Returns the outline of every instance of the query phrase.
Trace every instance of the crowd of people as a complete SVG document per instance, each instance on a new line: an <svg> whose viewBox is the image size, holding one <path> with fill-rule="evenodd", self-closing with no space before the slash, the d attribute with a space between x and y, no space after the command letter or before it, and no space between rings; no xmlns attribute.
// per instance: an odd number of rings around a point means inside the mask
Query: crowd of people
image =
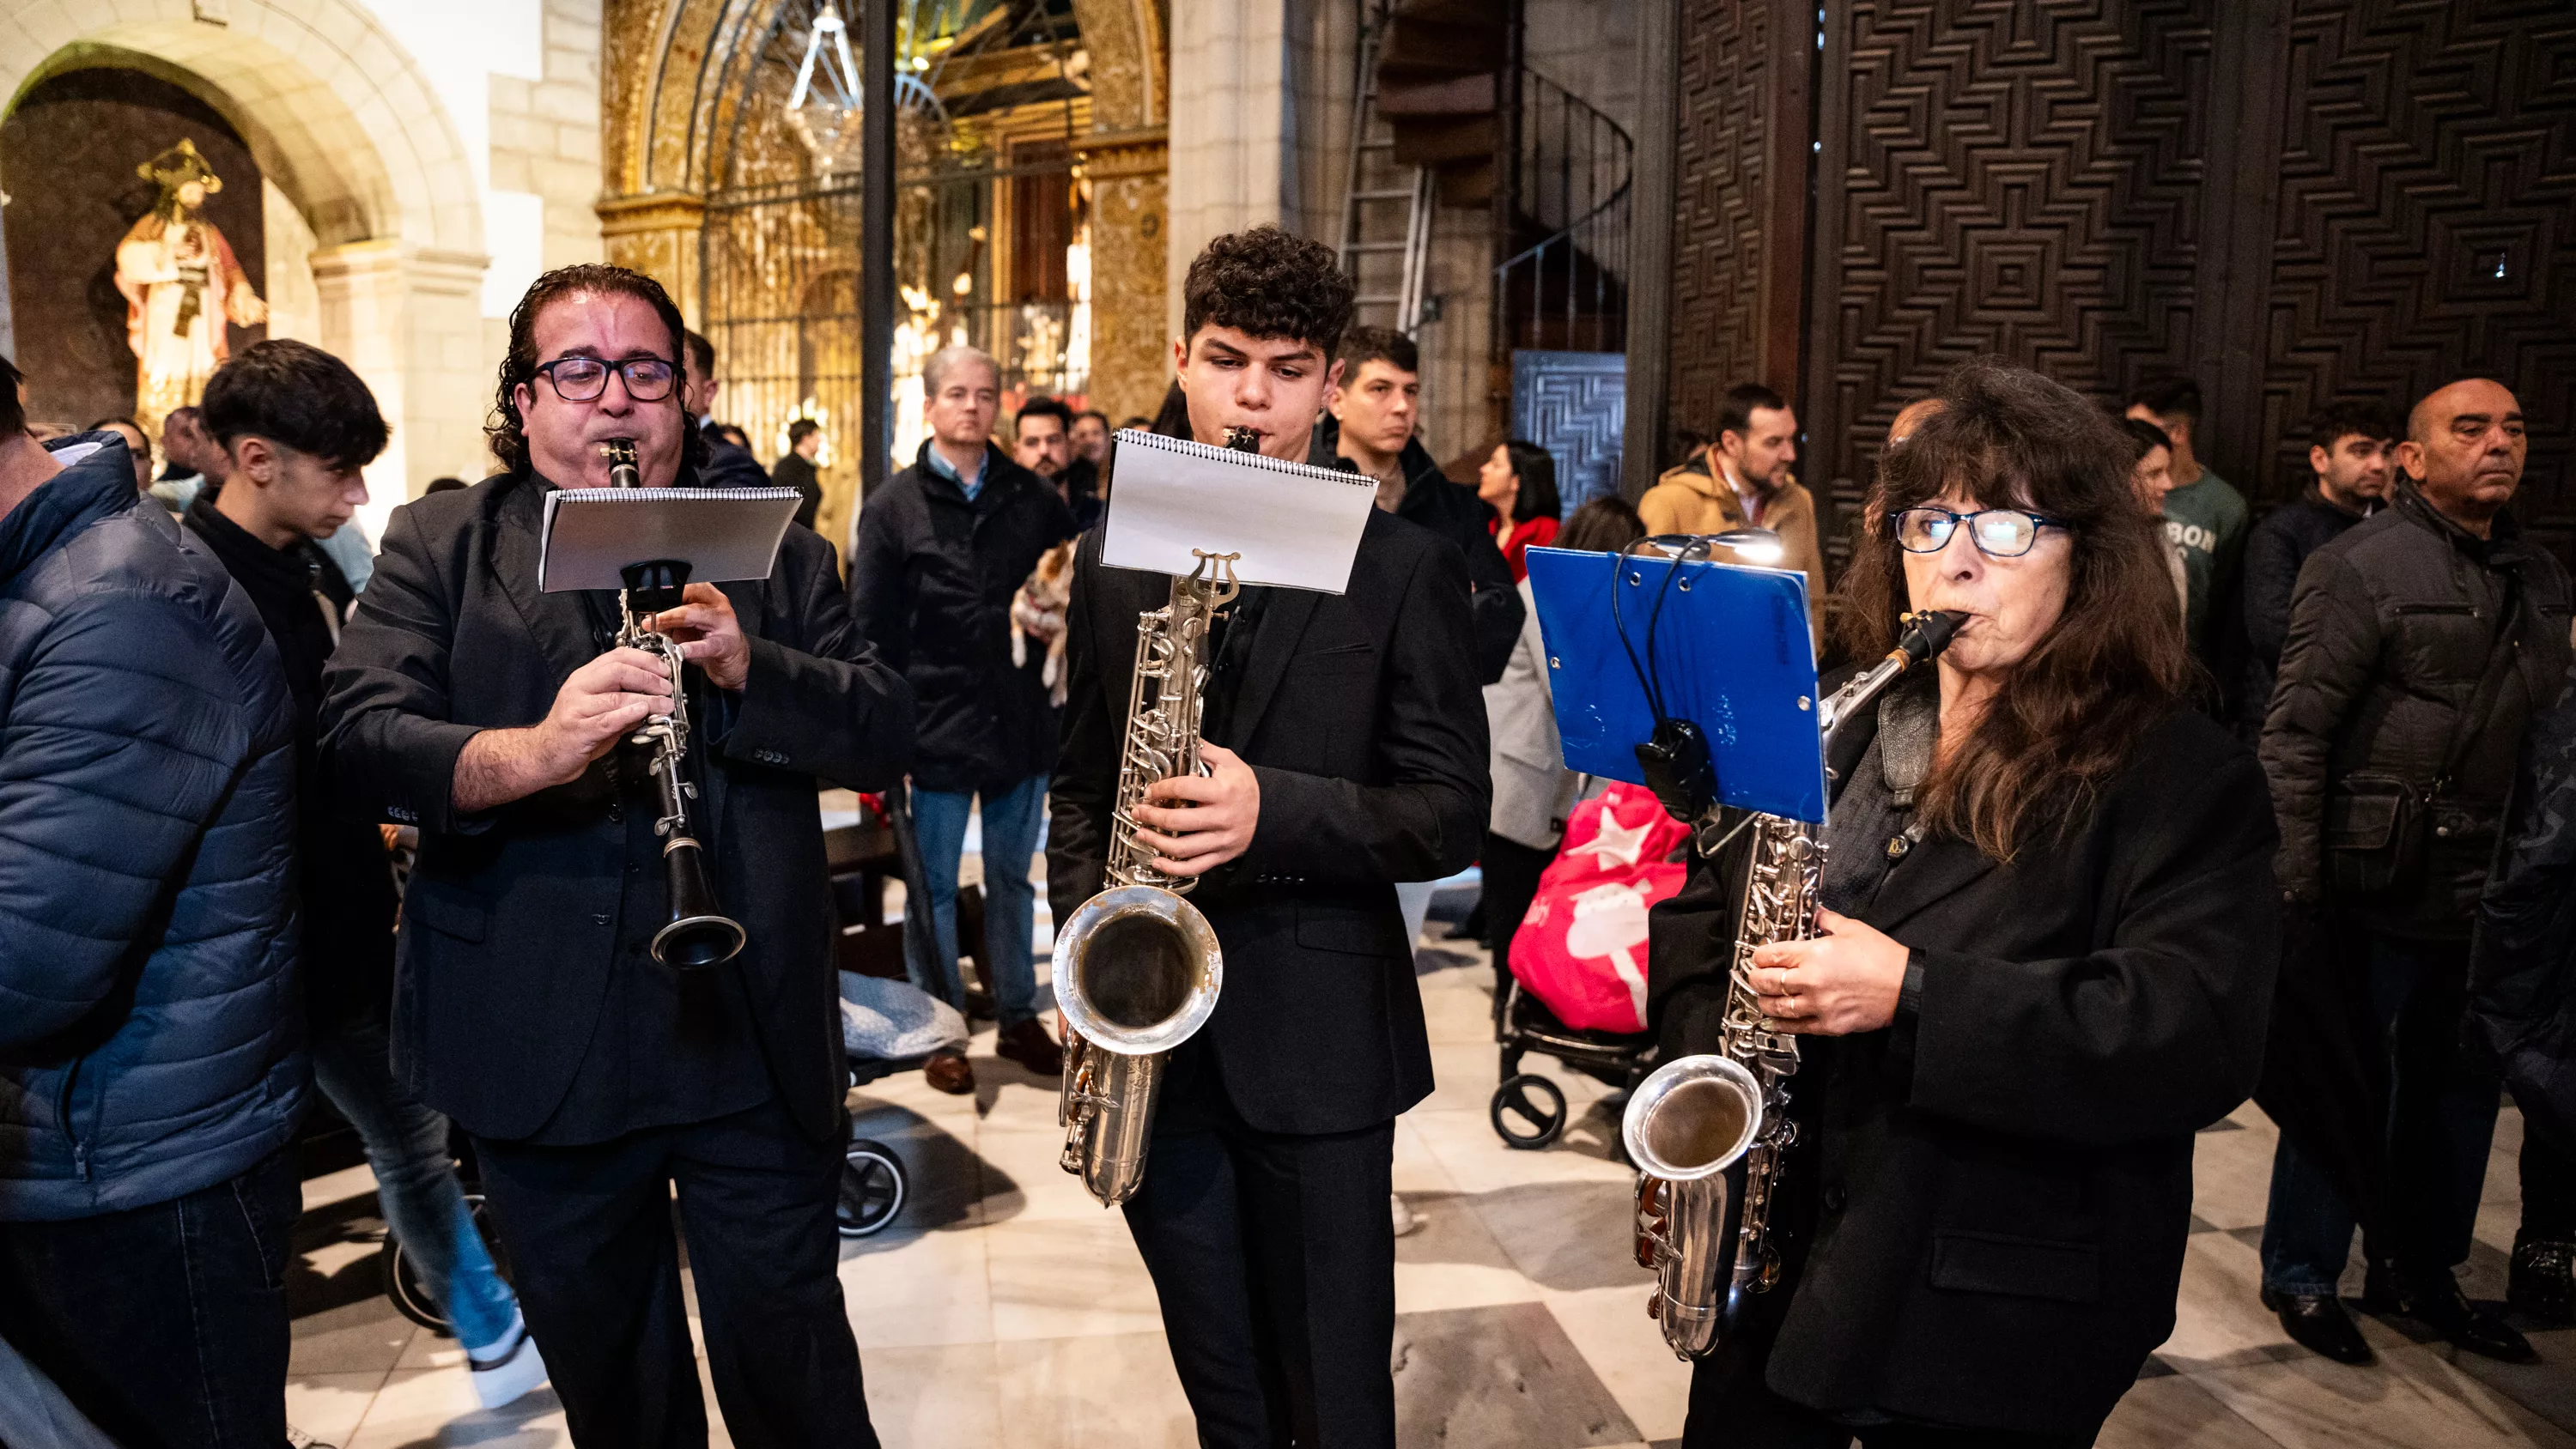
<svg viewBox="0 0 2576 1449"><path fill-rule="evenodd" d="M2282 1126L2263 1241L2263 1299L2297 1342L2348 1363L2371 1357L2338 1288L2360 1231L2369 1311L2406 1315L2471 1352L2527 1361L2529 1341L2458 1287L2506 1085L2526 1112L2510 1306L2537 1321L2569 1317L2576 1211L2561 985L2570 950L2571 592L2566 569L2513 525L2525 425L2505 382L2463 378L2391 416L2338 403L2308 428L2309 485L2263 519L2200 458L2204 403L2188 380L2149 380L2112 411L2028 370L1974 361L1898 413L1834 586L1788 400L1756 382L1728 391L1690 455L1637 500L1564 498L1545 448L1503 438L1444 473L1420 437L1421 358L1404 334L1361 326L1331 250L1267 227L1218 239L1190 266L1171 397L1137 427L1357 474L1376 496L1343 594L1246 586L1207 639L1202 765L1117 808L1138 615L1165 603L1166 580L1101 563L1116 457L1108 417L1035 395L1002 428L1003 368L965 344L926 360L922 443L834 546L820 536L822 427L800 419L768 468L719 412L720 358L650 278L602 265L546 273L513 312L488 432L494 477L439 480L391 516L373 553L350 525L389 430L364 382L336 357L292 340L247 346L152 440L126 419L41 439L0 373L0 986L0 1339L118 1444L283 1444L287 1251L298 1203L294 1133L317 1092L364 1140L383 1205L492 1405L551 1380L579 1443L704 1442L691 1305L734 1443L873 1445L832 1220L847 1122L819 786L902 793L926 882L913 984L997 1028L995 1054L1044 1079L1066 1066L1037 986L1034 856L1059 923L1094 893L1122 831L1194 891L1227 961L1217 1012L1169 1056L1143 1189L1125 1205L1204 1444L1393 1445L1393 1120L1432 1089L1412 951L1425 884L1482 863L1481 936L1499 973L1590 781L1566 770L1527 550L1626 551L1652 535L1735 538L1803 579L1828 675L1885 654L1912 611L1957 611L1957 642L1836 737L1819 936L1763 944L1744 981L1818 1083L1774 1213L1778 1282L1694 1379L1689 1444L2086 1444L2173 1322L2196 1132L2255 1095ZM688 587L646 624L678 641L684 670L620 642L616 596L539 587L547 491L608 484L607 440L629 441L644 485L793 488L802 501L767 580ZM1725 1039L1743 891L1744 845L1700 861L1653 925L1651 1035L1669 1057ZM713 972L661 969L663 813L636 731L680 695L695 725L696 829L743 953ZM961 969L960 878L971 822L984 860L981 980ZM461 1137L514 1269L505 1283L456 1179ZM976 1090L962 1049L922 1063L937 1090Z"/></svg>

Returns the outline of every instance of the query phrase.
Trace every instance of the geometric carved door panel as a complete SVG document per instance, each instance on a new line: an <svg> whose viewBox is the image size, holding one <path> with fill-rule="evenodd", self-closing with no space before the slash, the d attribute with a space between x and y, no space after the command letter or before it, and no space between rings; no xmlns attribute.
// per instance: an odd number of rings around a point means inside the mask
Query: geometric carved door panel
<svg viewBox="0 0 2576 1449"><path fill-rule="evenodd" d="M2305 440L2282 437L2314 408L2337 398L2379 399L2397 408L2462 372L2489 373L2515 389L2529 423L2530 453L2518 515L2563 548L2576 527L2567 430L2576 419L2576 7L2563 0L2455 0L2441 5L2384 0L2297 0L2290 8L2278 203L2270 228L2263 387L2266 437L2255 441L2278 475L2304 474Z"/></svg>
<svg viewBox="0 0 2576 1449"><path fill-rule="evenodd" d="M1853 517L1887 426L1903 403L1928 391L1951 364L1978 354L2002 355L2089 394L2113 394L2140 373L2191 369L2195 336L2192 295L2203 157L2189 77L2207 74L2212 0L2102 0L2034 5L2030 0L1863 1L1826 6L1805 396L1809 453L1803 473Z"/></svg>
<svg viewBox="0 0 2576 1449"><path fill-rule="evenodd" d="M1519 350L1513 352L1512 435L1538 443L1555 461L1560 501L1567 515L1591 498L1618 495L1625 408L1625 353Z"/></svg>

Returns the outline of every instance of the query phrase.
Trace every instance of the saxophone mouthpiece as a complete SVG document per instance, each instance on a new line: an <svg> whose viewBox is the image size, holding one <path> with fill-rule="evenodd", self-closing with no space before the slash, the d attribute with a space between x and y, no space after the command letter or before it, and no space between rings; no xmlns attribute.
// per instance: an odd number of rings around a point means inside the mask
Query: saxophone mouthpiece
<svg viewBox="0 0 2576 1449"><path fill-rule="evenodd" d="M1899 639L1894 653L1903 656L1907 667L1924 663L1937 656L1947 647L1970 616L1965 612L1933 610L1910 614L1905 617L1906 628Z"/></svg>
<svg viewBox="0 0 2576 1449"><path fill-rule="evenodd" d="M1262 436L1257 430L1247 427L1230 427L1225 430L1224 446L1229 449L1258 453Z"/></svg>

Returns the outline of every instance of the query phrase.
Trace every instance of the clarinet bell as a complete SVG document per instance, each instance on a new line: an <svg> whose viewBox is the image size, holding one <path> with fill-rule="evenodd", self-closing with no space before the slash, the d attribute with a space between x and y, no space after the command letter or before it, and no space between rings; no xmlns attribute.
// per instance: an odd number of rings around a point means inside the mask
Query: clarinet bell
<svg viewBox="0 0 2576 1449"><path fill-rule="evenodd" d="M729 962L742 950L747 938L743 926L722 913L707 877L697 842L682 836L669 842L664 853L669 889L670 921L654 936L649 949L658 964L681 971L712 969Z"/></svg>

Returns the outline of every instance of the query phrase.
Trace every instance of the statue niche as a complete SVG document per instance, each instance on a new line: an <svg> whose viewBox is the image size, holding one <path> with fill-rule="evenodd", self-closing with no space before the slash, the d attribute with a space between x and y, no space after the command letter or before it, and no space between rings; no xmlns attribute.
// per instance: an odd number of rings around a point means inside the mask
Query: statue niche
<svg viewBox="0 0 2576 1449"><path fill-rule="evenodd" d="M168 413L200 402L207 379L229 354L224 324L252 327L265 322L268 312L220 229L202 215L206 196L221 190L222 182L189 139L184 138L135 170L160 188L154 209L136 221L117 245L115 283L127 303L127 337L138 366L135 417L148 436L157 436Z"/></svg>

